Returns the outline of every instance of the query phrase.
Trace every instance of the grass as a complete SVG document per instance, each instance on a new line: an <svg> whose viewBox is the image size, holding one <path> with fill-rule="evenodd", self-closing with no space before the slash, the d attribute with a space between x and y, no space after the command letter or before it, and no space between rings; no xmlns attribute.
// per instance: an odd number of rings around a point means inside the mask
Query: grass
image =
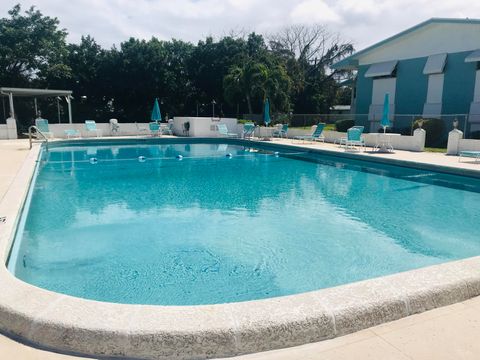
<svg viewBox="0 0 480 360"><path fill-rule="evenodd" d="M327 131L334 131L336 130L335 125L336 124L326 124L324 130ZM289 127L292 129L298 129L307 130L311 130L311 126L301 126L299 127Z"/></svg>
<svg viewBox="0 0 480 360"><path fill-rule="evenodd" d="M429 147L425 147L425 151L427 152L442 153L446 153L447 149L445 148L437 148Z"/></svg>

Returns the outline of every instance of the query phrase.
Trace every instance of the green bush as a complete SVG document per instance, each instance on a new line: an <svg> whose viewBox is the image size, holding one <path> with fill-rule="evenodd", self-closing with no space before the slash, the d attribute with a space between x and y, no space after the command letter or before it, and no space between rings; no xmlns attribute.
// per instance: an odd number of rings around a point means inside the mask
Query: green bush
<svg viewBox="0 0 480 360"><path fill-rule="evenodd" d="M444 134L445 126L443 120L439 119L419 119L414 122L413 128L415 129L419 128L419 122L421 121L423 122L422 127L426 132L426 142L425 147L443 147L446 140Z"/></svg>
<svg viewBox="0 0 480 360"><path fill-rule="evenodd" d="M354 120L350 120L347 119L343 120L339 120L335 122L335 126L337 131L340 132L345 132L350 128L355 125L355 124Z"/></svg>

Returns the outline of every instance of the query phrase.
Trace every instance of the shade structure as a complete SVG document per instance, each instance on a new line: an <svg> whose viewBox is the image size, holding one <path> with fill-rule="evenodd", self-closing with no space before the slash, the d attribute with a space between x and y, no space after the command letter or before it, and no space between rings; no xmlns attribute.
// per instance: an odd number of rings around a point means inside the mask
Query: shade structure
<svg viewBox="0 0 480 360"><path fill-rule="evenodd" d="M268 126L271 121L270 114L270 105L268 97L265 101L264 106L263 120L266 126Z"/></svg>
<svg viewBox="0 0 480 360"><path fill-rule="evenodd" d="M385 95L384 102L382 119L381 119L380 123L384 130L384 134L386 131L386 127L389 127L390 125L389 114L389 95L387 92Z"/></svg>
<svg viewBox="0 0 480 360"><path fill-rule="evenodd" d="M151 115L151 121L157 122L162 120L161 116L160 107L158 102L158 98L156 98L154 102L154 104Z"/></svg>

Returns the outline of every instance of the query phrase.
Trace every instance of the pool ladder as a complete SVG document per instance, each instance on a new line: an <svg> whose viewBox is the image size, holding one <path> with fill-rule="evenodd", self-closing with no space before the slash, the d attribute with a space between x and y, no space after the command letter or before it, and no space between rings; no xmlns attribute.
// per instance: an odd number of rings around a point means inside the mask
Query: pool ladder
<svg viewBox="0 0 480 360"><path fill-rule="evenodd" d="M30 149L32 149L33 137L33 136L35 133L38 140L38 135L39 135L43 138L43 142L45 143L46 150L48 153L48 139L45 135L45 134L40 131L35 125L33 125L28 128L29 144ZM35 130L35 132L32 132L32 130Z"/></svg>

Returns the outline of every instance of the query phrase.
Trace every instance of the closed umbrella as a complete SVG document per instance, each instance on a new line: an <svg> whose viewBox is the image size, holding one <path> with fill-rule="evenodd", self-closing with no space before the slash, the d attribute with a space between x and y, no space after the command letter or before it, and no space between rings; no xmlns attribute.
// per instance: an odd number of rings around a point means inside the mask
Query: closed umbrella
<svg viewBox="0 0 480 360"><path fill-rule="evenodd" d="M389 127L390 127L389 112L389 95L387 92L385 95L384 102L382 119L381 119L380 123L384 130L384 133L386 133L386 128Z"/></svg>
<svg viewBox="0 0 480 360"><path fill-rule="evenodd" d="M158 98L156 98L154 102L154 104L151 115L151 121L158 122L162 120L161 116L160 107L158 102Z"/></svg>

